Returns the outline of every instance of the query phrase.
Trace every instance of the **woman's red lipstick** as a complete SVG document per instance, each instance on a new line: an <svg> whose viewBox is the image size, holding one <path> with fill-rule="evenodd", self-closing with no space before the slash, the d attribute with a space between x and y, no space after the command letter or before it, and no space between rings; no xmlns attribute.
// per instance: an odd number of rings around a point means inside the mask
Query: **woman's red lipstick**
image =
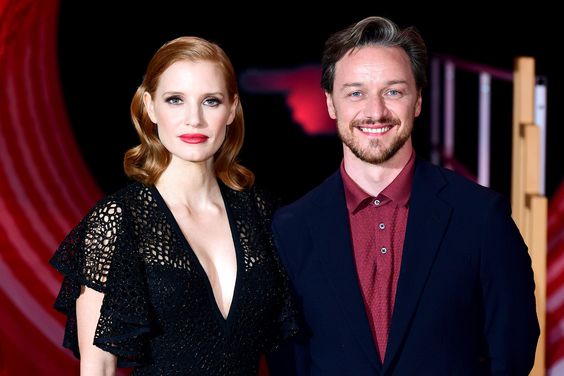
<svg viewBox="0 0 564 376"><path fill-rule="evenodd" d="M191 144L197 144L205 142L209 137L205 135L197 133L193 134L183 134L178 137L183 141L183 142Z"/></svg>

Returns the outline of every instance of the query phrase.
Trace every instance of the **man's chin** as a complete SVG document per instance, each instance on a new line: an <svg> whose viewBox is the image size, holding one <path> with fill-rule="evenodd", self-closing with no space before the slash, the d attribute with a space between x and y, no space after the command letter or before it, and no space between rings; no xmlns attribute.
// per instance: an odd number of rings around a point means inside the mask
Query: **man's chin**
<svg viewBox="0 0 564 376"><path fill-rule="evenodd" d="M377 165L385 162L394 156L388 150L376 152L372 150L368 152L356 150L352 150L353 154L359 159L367 163Z"/></svg>

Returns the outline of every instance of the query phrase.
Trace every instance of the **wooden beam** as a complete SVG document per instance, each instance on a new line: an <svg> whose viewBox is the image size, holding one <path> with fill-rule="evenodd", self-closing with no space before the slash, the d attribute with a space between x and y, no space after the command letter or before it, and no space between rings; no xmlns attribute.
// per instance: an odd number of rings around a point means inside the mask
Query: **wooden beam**
<svg viewBox="0 0 564 376"><path fill-rule="evenodd" d="M535 62L533 58L529 57L520 57L515 59L514 70L514 87L513 111L512 164L512 185L511 199L513 211L513 217L518 227L522 230L524 225L523 220L525 203L524 190L524 179L523 162L525 157L522 143L521 132L521 124L530 124L534 122L534 98L535 76Z"/></svg>
<svg viewBox="0 0 564 376"><path fill-rule="evenodd" d="M544 376L546 372L545 356L546 346L546 280L547 268L546 264L547 256L547 198L539 195L528 195L527 200L529 204L527 210L530 211L529 220L529 225L530 231L529 236L529 250L531 257L535 280L535 291L537 314L541 331L537 346L534 366L530 375L535 376Z"/></svg>

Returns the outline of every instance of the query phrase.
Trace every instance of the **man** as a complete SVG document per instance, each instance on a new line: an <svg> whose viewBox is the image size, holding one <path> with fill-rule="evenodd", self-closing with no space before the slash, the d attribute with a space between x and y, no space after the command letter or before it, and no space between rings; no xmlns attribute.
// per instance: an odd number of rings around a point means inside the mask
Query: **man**
<svg viewBox="0 0 564 376"><path fill-rule="evenodd" d="M303 198L277 212L273 224L277 246L302 308L306 328L303 343L295 343L292 350L296 373L307 375L527 375L532 367L539 330L535 308L533 274L527 249L510 215L510 206L505 198L449 171L416 158L411 138L414 120L421 112L421 92L426 82L426 47L419 33L413 27L401 30L386 18L370 17L328 38L324 51L322 85L326 93L329 114L336 122L344 153L343 161L338 171Z"/></svg>

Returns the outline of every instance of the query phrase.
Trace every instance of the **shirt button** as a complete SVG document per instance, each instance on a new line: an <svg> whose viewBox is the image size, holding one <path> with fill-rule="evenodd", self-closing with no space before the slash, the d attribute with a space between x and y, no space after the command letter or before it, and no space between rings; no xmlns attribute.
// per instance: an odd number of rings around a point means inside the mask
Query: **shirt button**
<svg viewBox="0 0 564 376"><path fill-rule="evenodd" d="M385 229L385 224L384 223L380 223L379 226L380 229L383 230Z"/></svg>
<svg viewBox="0 0 564 376"><path fill-rule="evenodd" d="M381 203L381 201L377 199L374 201L375 206L376 205L380 205Z"/></svg>
<svg viewBox="0 0 564 376"><path fill-rule="evenodd" d="M380 251L381 251L382 254L386 254L387 252L387 248L386 247L382 247Z"/></svg>

